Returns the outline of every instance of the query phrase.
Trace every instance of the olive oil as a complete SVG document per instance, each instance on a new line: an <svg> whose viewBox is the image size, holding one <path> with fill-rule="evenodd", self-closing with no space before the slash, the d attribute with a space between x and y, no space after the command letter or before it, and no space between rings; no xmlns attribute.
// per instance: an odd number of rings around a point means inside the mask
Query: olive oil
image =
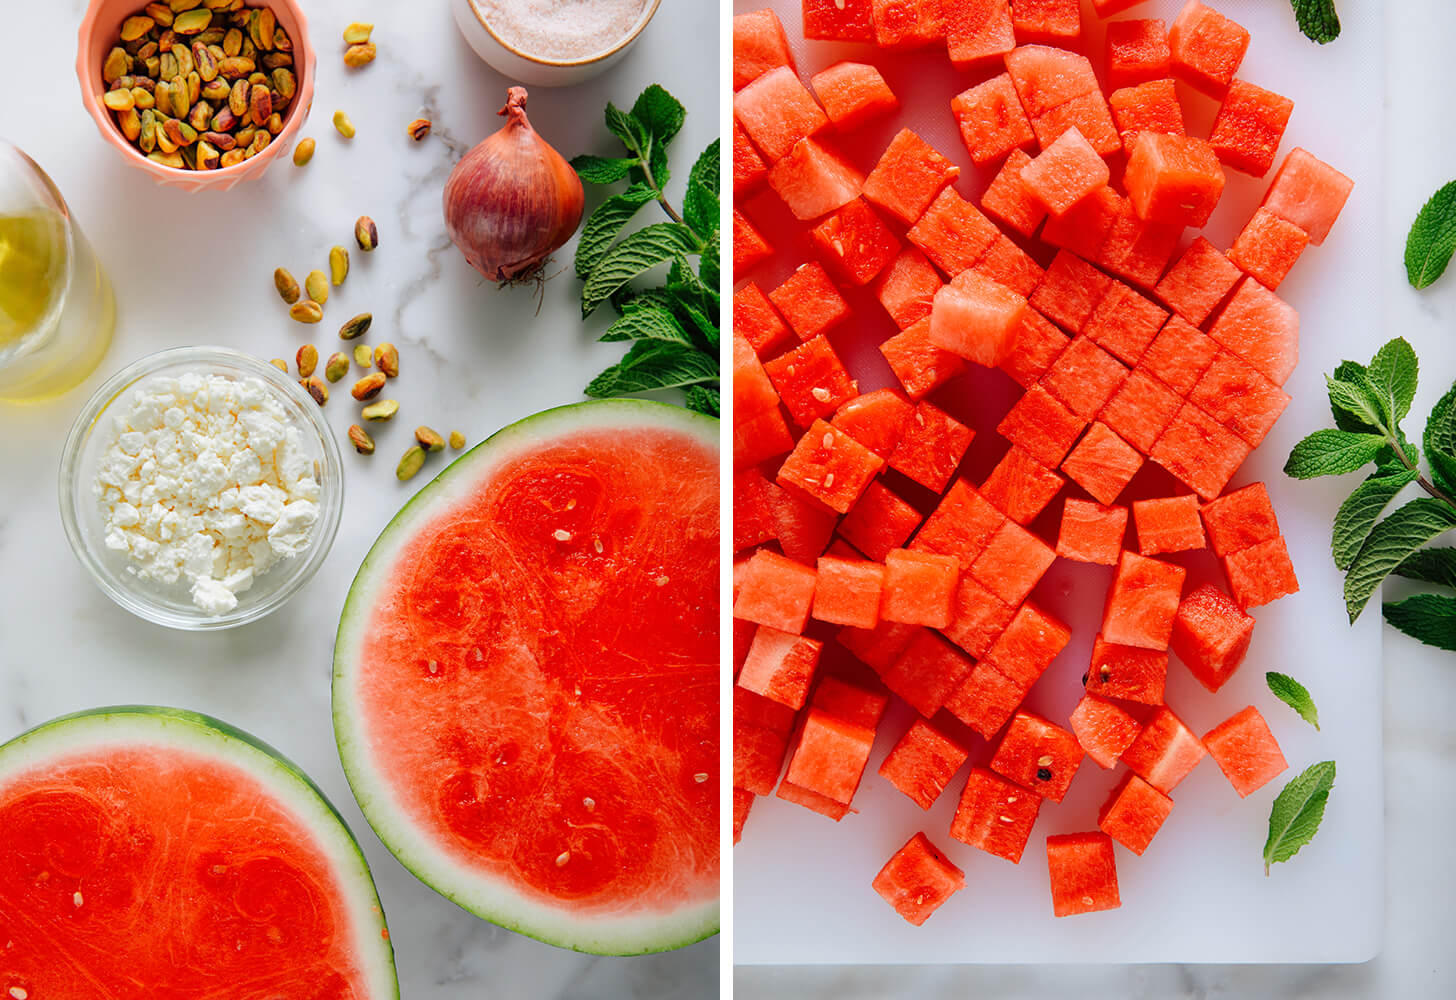
<svg viewBox="0 0 1456 1000"><path fill-rule="evenodd" d="M18 351L27 337L39 331L64 294L67 277L67 251L64 221L57 212L37 210L26 214L0 215L0 356Z"/></svg>

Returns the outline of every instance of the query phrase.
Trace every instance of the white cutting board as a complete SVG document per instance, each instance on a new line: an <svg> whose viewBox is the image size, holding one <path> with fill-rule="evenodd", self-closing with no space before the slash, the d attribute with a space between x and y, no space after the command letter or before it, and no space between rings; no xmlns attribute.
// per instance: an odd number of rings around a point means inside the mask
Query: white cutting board
<svg viewBox="0 0 1456 1000"><path fill-rule="evenodd" d="M1380 950L1383 922L1382 692L1378 606L1350 627L1327 544L1332 515L1353 482L1294 483L1278 471L1295 440L1330 421L1321 377L1345 357L1366 360L1384 339L1380 264L1399 248L1382 246L1383 22L1380 4L1343 0L1343 37L1321 48L1298 35L1287 0L1219 0L1214 6L1249 28L1254 38L1240 76L1294 99L1296 107L1280 153L1302 145L1356 179L1354 193L1325 245L1309 249L1279 291L1302 315L1301 362L1286 388L1295 401L1232 485L1263 479L1268 484L1302 587L1301 593L1254 612L1259 621L1246 665L1218 695L1208 695L1175 660L1169 672L1168 701L1199 734L1251 702L1266 716L1292 768L1269 786L1241 801L1209 759L1172 793L1177 805L1143 858L1116 847L1122 908L1058 920L1052 917L1044 848L1047 835L1095 829L1097 810L1117 776L1086 760L1063 804L1045 804L1019 867L964 845L947 834L966 768L927 814L873 772L912 718L902 703L886 716L852 814L839 824L773 797L757 799L735 854L735 960L741 964L836 963L1362 962ZM898 127L909 125L962 166L961 193L976 197L985 185L956 136L948 100L980 78L954 73L941 53L928 51L890 63L885 76L902 100L929 110L863 131L846 147L866 170ZM1110 571L1058 561L1034 596L1074 627L1073 641L1031 693L1030 707L1063 724L1078 698ZM965 871L967 886L918 929L905 923L869 886L887 857L921 829ZM1265 878L1261 861L1270 804L1286 780L1312 762L1336 759L1339 774L1319 836L1300 855ZM893 331L872 301L857 297L857 324L831 336L866 390L890 381L872 346ZM784 20L803 78L841 58L880 62L870 47L802 41L798 0L735 0L738 12L773 6ZM1226 247L1263 192L1264 183L1233 172L1208 236ZM1267 693L1262 674L1273 668L1305 681L1318 703L1323 732L1315 732ZM940 393L958 413L978 414L983 435L1010 400L977 398L975 382ZM1180 88L1191 130L1207 129L1215 104ZM1157 0L1118 16L1174 18L1182 3ZM1091 57L1101 70L1101 28L1085 4ZM767 290L796 261L777 260L754 276ZM754 219L765 217L763 196L749 203ZM971 760L985 760L988 748L978 739Z"/></svg>

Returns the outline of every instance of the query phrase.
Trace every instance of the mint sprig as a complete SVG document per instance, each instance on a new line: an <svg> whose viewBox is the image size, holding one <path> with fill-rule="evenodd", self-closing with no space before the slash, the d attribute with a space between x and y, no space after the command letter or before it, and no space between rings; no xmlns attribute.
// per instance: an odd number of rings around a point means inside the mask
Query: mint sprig
<svg viewBox="0 0 1456 1000"><path fill-rule="evenodd" d="M582 311L585 318L607 303L620 315L599 338L603 341L631 341L632 345L624 359L597 376L585 389L588 396L603 398L662 389L682 389L687 407L717 417L720 410L720 368L718 363L720 287L719 244L720 144L716 140L698 157L689 174L680 211L668 198L670 144L685 122L686 110L670 93L656 83L646 88L628 111L607 103L605 125L627 155L581 155L570 161L584 183L600 185L627 183L627 187L605 199L586 220L579 238L574 267L582 283ZM625 232L642 208L656 202L668 220ZM651 277L666 266L665 279L653 285Z"/></svg>
<svg viewBox="0 0 1456 1000"><path fill-rule="evenodd" d="M1299 30L1312 40L1320 44L1326 44L1339 36L1341 27L1333 0L1291 0Z"/></svg>
<svg viewBox="0 0 1456 1000"><path fill-rule="evenodd" d="M1288 861L1313 839L1319 828L1336 774L1335 761L1324 761L1312 765L1288 783L1276 798L1271 809L1268 835L1263 852L1266 876L1272 864Z"/></svg>
<svg viewBox="0 0 1456 1000"><path fill-rule="evenodd" d="M1308 690L1300 682L1285 674L1271 671L1266 673L1266 683L1272 693L1318 731L1319 727L1317 708Z"/></svg>

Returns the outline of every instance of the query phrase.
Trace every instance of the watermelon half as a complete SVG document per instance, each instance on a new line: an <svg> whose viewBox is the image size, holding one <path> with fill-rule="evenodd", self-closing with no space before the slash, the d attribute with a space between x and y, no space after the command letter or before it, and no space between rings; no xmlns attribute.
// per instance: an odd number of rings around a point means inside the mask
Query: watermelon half
<svg viewBox="0 0 1456 1000"><path fill-rule="evenodd" d="M413 498L380 535L351 586L336 641L333 695L335 733L344 767L364 814L389 849L422 881L478 916L552 944L599 954L635 954L677 948L716 933L718 922L719 549L718 422L680 408L641 400L609 400L555 408L509 426L466 454Z"/></svg>
<svg viewBox="0 0 1456 1000"><path fill-rule="evenodd" d="M178 709L124 705L64 716L26 732L0 747L0 996L19 998L143 997L168 1000L226 997L230 1000L397 1000L399 993L389 935L366 861L341 817L304 774L270 747L216 719Z"/></svg>

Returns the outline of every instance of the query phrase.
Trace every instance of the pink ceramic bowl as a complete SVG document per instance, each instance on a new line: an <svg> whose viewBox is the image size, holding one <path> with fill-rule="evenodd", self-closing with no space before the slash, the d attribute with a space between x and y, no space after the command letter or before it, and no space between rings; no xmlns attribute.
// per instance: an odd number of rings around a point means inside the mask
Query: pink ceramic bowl
<svg viewBox="0 0 1456 1000"><path fill-rule="evenodd" d="M232 167L207 171L178 169L153 162L123 136L112 113L100 102L106 88L101 77L101 68L107 52L117 43L122 23L128 17L141 12L147 0L91 0L79 28L77 71L84 104L105 140L116 149L127 163L146 173L162 184L196 192L204 189L227 190L240 181L260 176L274 161L290 152L310 111L315 85L316 55L308 36L306 19L296 0L268 0L280 25L293 39L297 95L289 107L282 131L261 153ZM254 0L248 6L261 5Z"/></svg>

